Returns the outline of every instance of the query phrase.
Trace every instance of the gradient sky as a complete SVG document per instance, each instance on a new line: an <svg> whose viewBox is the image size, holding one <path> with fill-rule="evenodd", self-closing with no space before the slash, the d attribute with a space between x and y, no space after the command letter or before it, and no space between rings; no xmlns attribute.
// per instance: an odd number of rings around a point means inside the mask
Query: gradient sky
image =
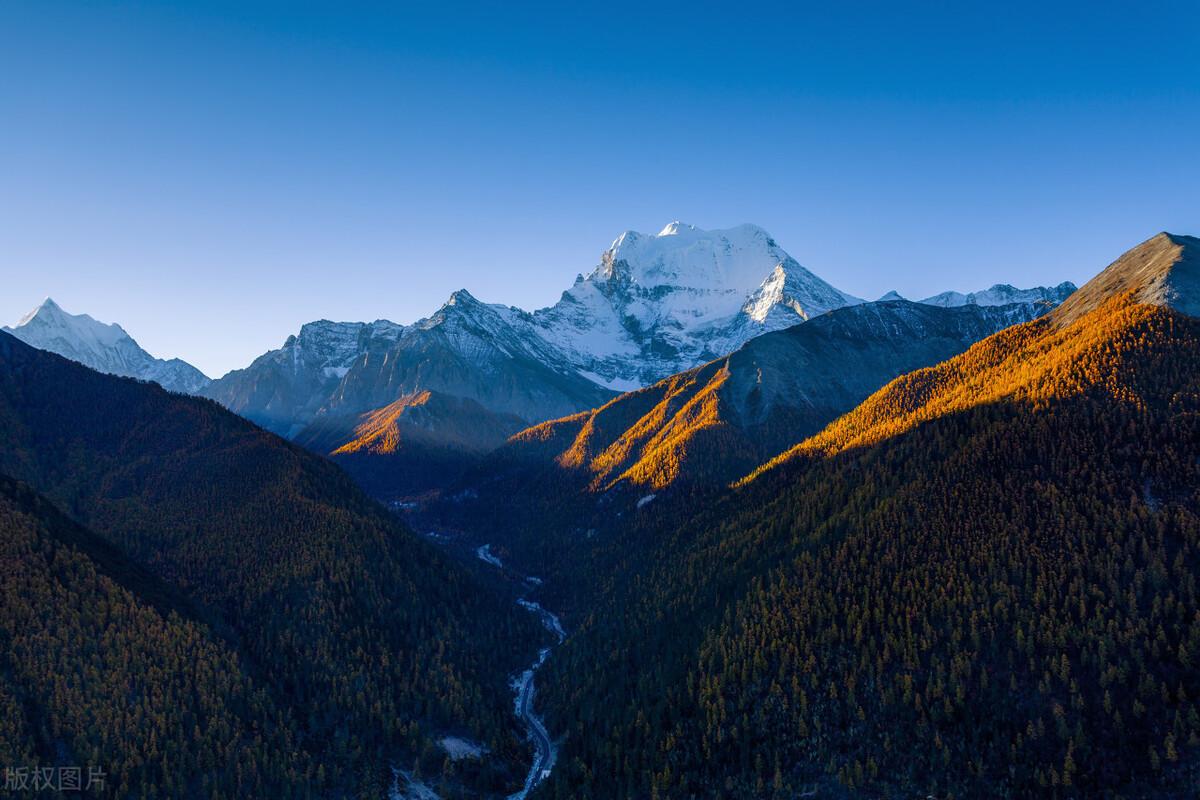
<svg viewBox="0 0 1200 800"><path fill-rule="evenodd" d="M550 304L625 228L653 232L675 218L711 229L751 221L764 227L799 261L842 289L870 298L893 288L910 297L1006 282L1022 285L1086 279L1128 247L1160 230L1200 234L1200 5L1186 3L1038 3L634 4L425 3L78 2L8 0L0 7L0 321L10 324L48 294L70 311L120 323L154 355L183 357L213 376L243 365L315 318L413 320L433 312L451 291L464 286L483 300L534 308Z"/></svg>

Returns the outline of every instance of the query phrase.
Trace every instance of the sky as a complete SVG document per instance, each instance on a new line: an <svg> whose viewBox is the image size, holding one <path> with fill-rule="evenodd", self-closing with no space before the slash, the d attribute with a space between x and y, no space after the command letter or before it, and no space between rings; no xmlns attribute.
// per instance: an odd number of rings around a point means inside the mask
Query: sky
<svg viewBox="0 0 1200 800"><path fill-rule="evenodd" d="M212 376L243 366L313 319L413 321L434 312L452 291L465 287L480 299L532 309L548 305L625 229L654 233L673 219L713 229L751 221L765 228L794 258L839 288L870 299L893 289L914 299L946 290L1084 281L1129 247L1161 230L1200 235L1200 4L1166 3L663 3L139 2L2 0L0 9L0 322L11 324L48 295L69 311L120 323L154 356L185 358Z"/></svg>

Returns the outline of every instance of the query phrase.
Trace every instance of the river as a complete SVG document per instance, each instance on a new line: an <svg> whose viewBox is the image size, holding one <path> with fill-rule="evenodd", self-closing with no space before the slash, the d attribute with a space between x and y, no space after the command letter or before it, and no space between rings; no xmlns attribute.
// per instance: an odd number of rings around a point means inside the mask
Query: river
<svg viewBox="0 0 1200 800"><path fill-rule="evenodd" d="M509 796L508 800L525 800L530 792L543 780L551 774L557 754L557 749L553 743L542 719L534 710L535 674L548 658L552 648L545 647L540 649L536 660L518 676L514 678L512 685L515 693L514 712L525 728L527 737L534 745L535 751L533 760L522 789ZM556 639L555 645L560 644L565 640L565 632L558 617L523 595L517 601L518 605L537 616L542 624ZM484 544L475 551L478 558L497 568L504 568L501 560L490 552L490 546ZM541 583L539 579L526 576L520 579L526 586L535 587Z"/></svg>

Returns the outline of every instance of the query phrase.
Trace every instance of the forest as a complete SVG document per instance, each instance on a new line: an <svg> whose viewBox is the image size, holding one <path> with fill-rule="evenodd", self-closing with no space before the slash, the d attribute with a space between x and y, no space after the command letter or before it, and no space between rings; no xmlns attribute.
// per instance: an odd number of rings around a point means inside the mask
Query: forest
<svg viewBox="0 0 1200 800"><path fill-rule="evenodd" d="M468 470L443 499L410 519L459 529L525 574L539 574L535 599L562 616L569 634L537 674L536 705L561 747L555 767L533 798L1058 797L1167 798L1200 794L1200 322L1120 282L1180 250L1169 236L1134 251L1052 314L990 335L949 360L899 376L819 431L728 484L688 480L638 486L597 481L593 465L622 458L621 434L670 413L681 428L655 451L656 468L675 476L684 462L716 458L713 420L712 393L666 382L598 410L529 428ZM151 384L101 375L0 334L0 521L10 578L3 585L5 653L0 665L0 756L29 765L105 765L108 794L168 797L382 797L393 767L411 771L445 798L506 795L520 786L530 751L512 709L508 678L528 664L547 633L512 603L514 590L475 562L434 546L366 496L338 466L202 400L170 394ZM489 758L454 761L436 742L451 734L486 746Z"/></svg>
<svg viewBox="0 0 1200 800"><path fill-rule="evenodd" d="M793 797L817 790L820 796L1073 796L1177 797L1198 791L1200 614L1195 585L1200 564L1200 321L1120 294L1068 323L1048 318L1002 332L943 364L902 377L820 433L718 498L682 493L639 521L597 533L567 568L592 606L574 605L568 620L578 631L548 664L545 694L551 728L568 733L561 765L546 788L547 797Z"/></svg>
<svg viewBox="0 0 1200 800"><path fill-rule="evenodd" d="M0 473L21 502L4 518L16 562L36 566L18 582L6 581L8 660L4 674L4 764L105 764L109 792L124 797L123 786L156 797L381 796L390 780L389 765L418 770L450 795L508 791L520 785L529 752L510 710L506 673L528 660L543 635L534 621L514 607L503 589L476 578L366 497L339 468L246 422L210 401L170 394L156 385L103 375L0 334ZM452 762L435 744L439 734L467 735L497 755L484 764ZM9 619L35 621L37 626L9 627ZM110 570L137 578L122 583Z"/></svg>

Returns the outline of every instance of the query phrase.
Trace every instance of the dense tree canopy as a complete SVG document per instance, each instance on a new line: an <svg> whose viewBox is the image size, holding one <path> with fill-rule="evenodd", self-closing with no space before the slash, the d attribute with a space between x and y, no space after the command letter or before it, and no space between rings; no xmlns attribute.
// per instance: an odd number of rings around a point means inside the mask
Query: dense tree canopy
<svg viewBox="0 0 1200 800"><path fill-rule="evenodd" d="M358 490L337 467L253 426L209 401L169 394L154 385L106 376L0 335L0 470L31 485L74 519L192 603L210 636L205 658L228 667L229 694L224 725L200 733L221 740L212 758L221 765L192 760L170 786L211 787L228 796L241 796L242 777L228 760L231 747L262 771L251 785L285 787L277 794L372 792L383 785L390 764L410 765L443 732L460 732L489 746L496 774L471 777L498 791L518 783L527 748L511 713L506 673L524 662L539 636L534 620L406 529ZM194 732L168 715L162 725L129 721L129 748L118 757L140 763L186 745L176 736ZM113 706L114 696L100 691L108 676L101 672L99 682L85 681L81 697L96 719L135 711ZM130 786L166 797L176 794L147 773L133 773ZM174 714L168 691L147 700L159 714ZM77 651L65 651L64 670L87 669ZM187 643L195 638L184 625L169 635ZM195 702L218 705L219 689ZM9 637L15 617L0 618ZM117 657L106 649L97 658Z"/></svg>
<svg viewBox="0 0 1200 800"><path fill-rule="evenodd" d="M677 497L634 525L612 525L570 567L598 601L574 617L579 631L548 663L544 696L552 728L567 733L567 746L546 797L792 797L807 791L896 796L1178 796L1198 789L1200 604L1196 588L1200 559L1200 321L1120 296L1068 325L1045 320L1002 332L943 365L903 377L734 491L721 498Z"/></svg>

